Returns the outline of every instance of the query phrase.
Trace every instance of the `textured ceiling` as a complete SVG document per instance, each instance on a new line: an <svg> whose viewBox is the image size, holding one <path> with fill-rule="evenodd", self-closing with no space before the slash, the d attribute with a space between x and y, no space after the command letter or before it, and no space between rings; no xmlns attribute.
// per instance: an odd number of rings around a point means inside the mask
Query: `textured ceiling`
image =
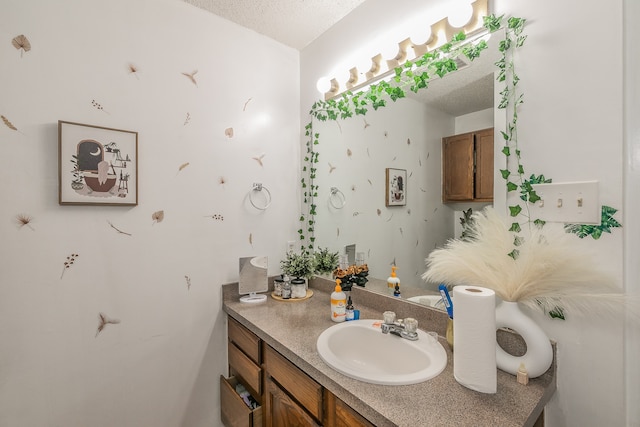
<svg viewBox="0 0 640 427"><path fill-rule="evenodd" d="M188 3L208 11L299 50L306 46L359 5L366 0L182 0Z"/></svg>

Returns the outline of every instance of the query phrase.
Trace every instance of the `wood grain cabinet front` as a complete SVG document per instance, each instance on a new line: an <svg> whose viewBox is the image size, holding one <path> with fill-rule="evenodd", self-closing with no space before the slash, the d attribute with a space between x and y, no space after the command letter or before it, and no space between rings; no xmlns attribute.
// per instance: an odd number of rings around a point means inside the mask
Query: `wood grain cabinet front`
<svg viewBox="0 0 640 427"><path fill-rule="evenodd" d="M263 423L262 418L262 406L252 409L247 405L237 392L235 388L239 381L234 377L226 378L221 375L220 380L221 416L222 423L227 427L262 427Z"/></svg>
<svg viewBox="0 0 640 427"><path fill-rule="evenodd" d="M225 427L374 427L371 423L281 354L240 323L228 316L228 342L229 378L220 377L221 418ZM247 406L236 390L237 384L242 384L261 406L253 409Z"/></svg>
<svg viewBox="0 0 640 427"><path fill-rule="evenodd" d="M442 197L444 202L491 202L493 198L494 172L494 132L493 128L445 137L442 141L442 164L443 174L442 178L443 186Z"/></svg>
<svg viewBox="0 0 640 427"><path fill-rule="evenodd" d="M277 383L298 405L300 409L307 412L317 423L321 423L323 419L323 389L321 385L316 382L289 361L283 356L269 346L265 346L265 350L264 354L265 360L266 376L269 381ZM269 424L269 418L279 418L279 415L274 412L277 408L270 405L274 398L270 395L272 390L267 390L266 407L267 415L267 426L281 427L279 424Z"/></svg>
<svg viewBox="0 0 640 427"><path fill-rule="evenodd" d="M226 427L263 427L263 420L262 393L263 395L262 341L254 334L235 320L228 317L228 356L229 378L220 377L221 420ZM250 408L235 388L241 384L260 406L254 409Z"/></svg>

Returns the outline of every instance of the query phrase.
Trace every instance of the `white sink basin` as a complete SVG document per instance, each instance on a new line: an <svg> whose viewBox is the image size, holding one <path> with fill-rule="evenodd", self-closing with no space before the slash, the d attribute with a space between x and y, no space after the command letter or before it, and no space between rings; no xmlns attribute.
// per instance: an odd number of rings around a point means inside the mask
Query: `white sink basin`
<svg viewBox="0 0 640 427"><path fill-rule="evenodd" d="M447 363L446 351L437 340L422 330L418 330L419 340L412 341L390 334L383 334L380 328L381 320L364 319L340 323L325 330L317 339L317 349L322 360L332 368L349 377L369 383L387 385L405 385L419 383L435 377L443 371Z"/></svg>

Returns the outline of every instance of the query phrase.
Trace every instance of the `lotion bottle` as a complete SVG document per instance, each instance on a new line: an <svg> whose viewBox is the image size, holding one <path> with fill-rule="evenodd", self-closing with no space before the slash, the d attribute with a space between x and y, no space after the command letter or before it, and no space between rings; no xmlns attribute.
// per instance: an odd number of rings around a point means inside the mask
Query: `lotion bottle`
<svg viewBox="0 0 640 427"><path fill-rule="evenodd" d="M396 271L397 267L394 265L392 268L391 276L387 279L388 289L388 293L393 296L397 285L398 289L400 284L400 280L397 276Z"/></svg>
<svg viewBox="0 0 640 427"><path fill-rule="evenodd" d="M336 279L336 285L334 291L331 295L331 319L335 322L344 322L346 318L346 294L342 290L340 283L341 283L340 279Z"/></svg>

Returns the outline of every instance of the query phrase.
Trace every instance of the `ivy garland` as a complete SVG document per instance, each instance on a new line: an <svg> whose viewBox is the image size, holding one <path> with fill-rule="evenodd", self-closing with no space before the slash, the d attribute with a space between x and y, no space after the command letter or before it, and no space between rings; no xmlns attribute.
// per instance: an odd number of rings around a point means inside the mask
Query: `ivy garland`
<svg viewBox="0 0 640 427"><path fill-rule="evenodd" d="M421 57L395 68L393 79L372 84L368 89L355 93L348 91L336 99L315 101L310 111L311 121L305 126L306 146L302 179L303 201L306 211L301 213L300 220L301 226L298 231L304 252L313 252L315 244L314 238L316 209L315 199L318 195L318 187L315 183L319 153L315 148L319 143L319 133L313 131L313 118L321 121L345 119L358 115L366 115L370 108L376 110L386 106L388 100L395 101L406 96L405 89L417 92L428 88L428 82L433 76L443 77L447 74L457 70L456 57L463 55L473 62L488 46L485 40L480 39L466 44L466 35L462 32L453 36L451 41ZM490 34L504 28L506 37L499 42L500 60L495 64L499 71L496 80L504 85L498 108L506 110L508 119L506 129L500 132L505 142L502 151L507 158L507 168L499 171L505 180L508 193L519 190L521 201L509 206L509 212L514 221L509 229L514 233L514 250L508 255L515 259L518 255L517 247L521 241L520 232L524 224L542 226L544 221L531 218L527 204L541 200L533 188L533 184L550 183L551 179L533 174L526 178L518 142L518 108L523 102L523 95L518 89L519 78L516 72L514 58L514 51L523 46L527 37L523 32L526 19L491 15L484 17L484 26ZM596 239L604 232L610 232L610 227L621 227L612 217L616 210L605 206L603 210L603 220L601 226L569 225L565 228L581 237L589 235ZM514 220L521 215L527 220L522 224Z"/></svg>

